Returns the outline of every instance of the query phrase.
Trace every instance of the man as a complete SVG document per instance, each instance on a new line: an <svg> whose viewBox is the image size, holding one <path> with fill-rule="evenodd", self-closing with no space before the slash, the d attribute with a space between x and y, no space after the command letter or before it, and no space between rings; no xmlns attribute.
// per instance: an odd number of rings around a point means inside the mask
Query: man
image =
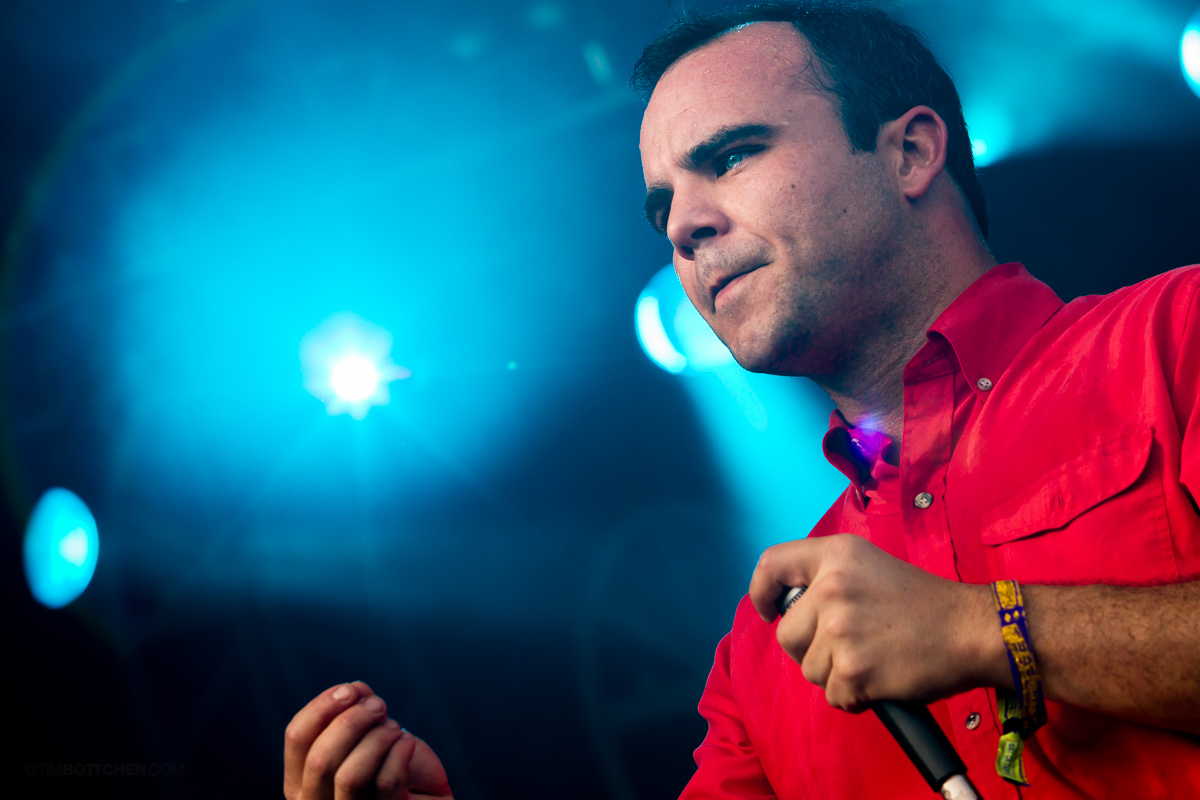
<svg viewBox="0 0 1200 800"><path fill-rule="evenodd" d="M927 700L985 797L1200 797L1200 516L1200 269L1177 270L1117 293L1063 303L1018 265L996 265L985 243L986 215L954 86L914 33L871 8L772 3L684 20L646 48L634 82L650 94L641 134L648 218L672 241L676 271L692 302L747 370L812 377L838 405L823 447L852 484L807 538L768 549L719 651L699 708L710 725L685 797L928 797L929 790L873 715L859 713L875 700ZM445 775L431 750L383 717L383 703L362 683L329 689L299 713L288 728L285 793L290 798L349 797L378 785L383 795L449 796ZM1039 685L1048 721L1034 733L1030 706L1017 715L1029 788L1019 790L996 774L997 748L1010 710L996 698ZM989 583L1019 581L1033 661L1010 653ZM809 587L782 619L774 605L787 586Z"/></svg>

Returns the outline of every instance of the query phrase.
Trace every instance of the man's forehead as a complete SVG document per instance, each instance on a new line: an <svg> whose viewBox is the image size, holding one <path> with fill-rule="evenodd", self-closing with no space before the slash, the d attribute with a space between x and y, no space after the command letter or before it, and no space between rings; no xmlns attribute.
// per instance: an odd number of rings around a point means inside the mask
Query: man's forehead
<svg viewBox="0 0 1200 800"><path fill-rule="evenodd" d="M654 89L643 119L641 143L644 150L655 139L661 145L667 144L666 137L676 144L728 123L738 121L747 116L761 117L764 107L778 107L778 98L796 90L801 82L808 88L804 72L811 67L809 46L789 22L760 22L740 27L685 55L669 67Z"/></svg>
<svg viewBox="0 0 1200 800"><path fill-rule="evenodd" d="M787 70L789 65L806 63L810 52L808 44L792 23L773 21L742 23L682 56L665 71L660 82L698 62L703 64L702 69L714 62L720 63L733 70Z"/></svg>

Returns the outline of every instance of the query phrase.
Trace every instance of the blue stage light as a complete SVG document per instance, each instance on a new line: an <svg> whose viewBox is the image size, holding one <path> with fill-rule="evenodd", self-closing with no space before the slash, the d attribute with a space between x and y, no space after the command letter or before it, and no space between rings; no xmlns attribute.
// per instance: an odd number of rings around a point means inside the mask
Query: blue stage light
<svg viewBox="0 0 1200 800"><path fill-rule="evenodd" d="M412 371L394 364L391 357L392 337L387 331L348 311L331 316L303 338L300 349L305 389L324 402L330 415L347 413L356 419L363 419L371 407L390 403L390 382L410 377Z"/></svg>
<svg viewBox="0 0 1200 800"><path fill-rule="evenodd" d="M52 488L43 494L34 509L27 526L24 543L24 562L27 581L35 598L49 608L61 608L77 598L89 584L97 564L99 545L97 527L93 516L87 506L77 495L63 488Z"/></svg>
<svg viewBox="0 0 1200 800"><path fill-rule="evenodd" d="M341 358L333 367L331 375L331 385L337 395L348 403L360 402L372 396L378 391L380 380L379 372L374 363L364 356L351 354Z"/></svg>
<svg viewBox="0 0 1200 800"><path fill-rule="evenodd" d="M670 372L676 373L682 371L687 365L687 359L675 349L667 334L661 317L658 298L643 292L636 305L636 329L639 340L645 352L656 364Z"/></svg>
<svg viewBox="0 0 1200 800"><path fill-rule="evenodd" d="M965 115L971 137L972 153L977 167L983 167L996 162L1007 155L1013 148L1013 133L1011 120L1007 114L993 106L974 106L967 109Z"/></svg>
<svg viewBox="0 0 1200 800"><path fill-rule="evenodd" d="M833 405L819 388L803 379L751 374L742 369L687 298L671 264L656 272L640 295L635 310L635 325L640 344L653 362L669 372L691 375L683 384L703 420L715 453L747 520L745 532L752 552L756 554L765 547L804 535L845 488L847 480L822 457L821 444Z"/></svg>
<svg viewBox="0 0 1200 800"><path fill-rule="evenodd" d="M1185 76L1191 89L1200 97L1200 9L1189 20L1181 39L1180 50L1181 65Z"/></svg>
<svg viewBox="0 0 1200 800"><path fill-rule="evenodd" d="M635 313L635 325L639 341L647 355L662 368L674 373L686 371L709 372L733 363L732 355L693 306L685 294L671 265L667 265L653 276L639 297Z"/></svg>

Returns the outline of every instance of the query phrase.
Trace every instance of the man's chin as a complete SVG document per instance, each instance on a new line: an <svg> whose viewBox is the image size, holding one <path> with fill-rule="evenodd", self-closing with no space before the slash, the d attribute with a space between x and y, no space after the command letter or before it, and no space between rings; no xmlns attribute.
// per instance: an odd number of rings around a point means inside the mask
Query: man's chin
<svg viewBox="0 0 1200 800"><path fill-rule="evenodd" d="M795 370L795 365L785 358L781 358L779 354L772 351L763 352L750 349L737 348L739 349L730 349L736 362L745 370L754 373L774 375L791 376L804 374Z"/></svg>
<svg viewBox="0 0 1200 800"><path fill-rule="evenodd" d="M817 374L821 371L816 364L810 363L813 355L806 346L810 337L805 334L787 338L781 341L769 338L757 338L747 341L742 340L736 341L729 348L738 364L747 371L756 373L785 376L806 376Z"/></svg>

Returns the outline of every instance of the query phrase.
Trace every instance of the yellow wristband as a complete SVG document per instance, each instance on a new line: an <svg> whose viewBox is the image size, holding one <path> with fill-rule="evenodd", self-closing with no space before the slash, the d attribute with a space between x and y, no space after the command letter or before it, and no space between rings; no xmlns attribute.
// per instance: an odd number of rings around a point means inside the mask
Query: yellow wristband
<svg viewBox="0 0 1200 800"><path fill-rule="evenodd" d="M996 690L1003 732L997 754L997 772L1008 781L1028 786L1022 761L1023 740L1027 738L1047 721L1041 678L1029 641L1025 610L1020 588L1016 581L998 581L992 584L992 591L1012 674L1015 691Z"/></svg>

